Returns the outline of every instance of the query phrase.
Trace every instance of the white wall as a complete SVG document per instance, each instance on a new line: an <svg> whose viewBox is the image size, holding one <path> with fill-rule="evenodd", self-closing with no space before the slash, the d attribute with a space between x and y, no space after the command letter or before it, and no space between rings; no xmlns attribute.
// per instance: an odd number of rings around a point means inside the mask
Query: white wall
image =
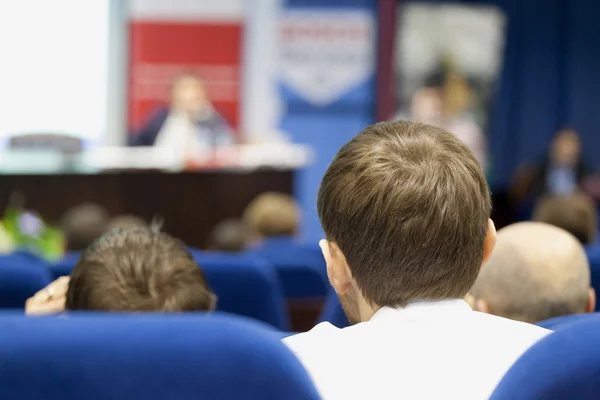
<svg viewBox="0 0 600 400"><path fill-rule="evenodd" d="M85 138L93 142L104 141L108 124L109 40L109 21L111 0L17 0L0 2L0 51L2 61L0 69L0 138L22 133L68 133Z"/></svg>

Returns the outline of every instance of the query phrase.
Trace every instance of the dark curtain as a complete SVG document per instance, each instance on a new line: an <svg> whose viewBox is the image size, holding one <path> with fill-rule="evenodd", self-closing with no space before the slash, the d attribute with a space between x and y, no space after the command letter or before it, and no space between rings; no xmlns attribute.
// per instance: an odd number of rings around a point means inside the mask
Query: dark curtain
<svg viewBox="0 0 600 400"><path fill-rule="evenodd" d="M507 188L516 167L525 162L534 161L543 155L554 132L561 127L572 127L580 132L584 148L584 158L593 167L600 165L600 155L597 151L600 144L600 137L597 133L600 121L600 111L596 110L600 93L600 25L597 20L600 10L600 2L592 0L548 0L544 1L518 0L496 0L485 3L498 5L505 11L508 21L504 65L498 84L490 129L490 149L492 161L492 185L496 188Z"/></svg>
<svg viewBox="0 0 600 400"><path fill-rule="evenodd" d="M494 5L503 10L507 18L504 64L497 84L495 100L491 112L491 122L488 133L491 162L491 184L494 189L502 191L507 188L517 167L526 162L534 162L542 157L554 132L561 127L574 127L581 135L584 147L584 158L594 168L600 167L600 136L597 132L600 122L599 98L600 94L600 14L600 1L594 0L436 0L421 0L425 3L450 3ZM400 0L400 5L406 1Z"/></svg>

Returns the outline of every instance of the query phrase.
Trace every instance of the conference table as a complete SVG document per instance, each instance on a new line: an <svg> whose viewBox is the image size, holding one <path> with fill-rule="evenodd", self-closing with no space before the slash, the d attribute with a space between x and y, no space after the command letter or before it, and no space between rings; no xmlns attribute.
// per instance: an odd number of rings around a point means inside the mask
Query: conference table
<svg viewBox="0 0 600 400"><path fill-rule="evenodd" d="M213 227L223 219L241 217L245 208L254 197L266 191L274 191L292 194L294 172L309 162L311 153L302 146L288 144L268 146L239 146L215 157L184 163L157 149L149 148L102 148L74 155L38 153L0 154L0 207L4 210L8 204L16 198L22 199L24 208L35 211L48 222L57 223L65 211L74 206L86 202L93 202L104 206L112 216L123 214L134 214L149 221L153 218L162 218L165 231L181 239L189 246L204 248Z"/></svg>

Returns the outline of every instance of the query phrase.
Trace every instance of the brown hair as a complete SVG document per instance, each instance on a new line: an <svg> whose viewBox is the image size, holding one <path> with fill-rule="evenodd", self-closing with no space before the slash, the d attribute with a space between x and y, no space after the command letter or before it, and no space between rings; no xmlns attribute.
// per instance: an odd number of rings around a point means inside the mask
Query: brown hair
<svg viewBox="0 0 600 400"><path fill-rule="evenodd" d="M66 308L70 310L109 311L155 311L170 312L193 311L206 311L214 309L215 297L208 286L203 272L181 242L157 229L140 227L111 231L99 239L83 253L72 273L66 300Z"/></svg>
<svg viewBox="0 0 600 400"><path fill-rule="evenodd" d="M290 195L274 192L266 192L256 197L248 206L245 211L243 220L251 235L256 235L260 237L288 236L292 236L297 233L299 220L299 209L294 199Z"/></svg>
<svg viewBox="0 0 600 400"><path fill-rule="evenodd" d="M533 220L540 222L544 222L561 228L567 231L577 238L582 244L590 244L594 242L597 232L597 215L596 206L591 197L583 193L578 192L571 195L563 196L547 196L543 198L538 202L534 211Z"/></svg>
<svg viewBox="0 0 600 400"><path fill-rule="evenodd" d="M475 281L481 266L491 205L489 190L479 163L465 145L453 135L439 128L419 123L401 121L379 123L366 128L340 149L323 177L318 195L318 212L327 238L338 245L345 256L355 280L366 299L381 306L403 306L415 300L433 300L463 297Z"/></svg>

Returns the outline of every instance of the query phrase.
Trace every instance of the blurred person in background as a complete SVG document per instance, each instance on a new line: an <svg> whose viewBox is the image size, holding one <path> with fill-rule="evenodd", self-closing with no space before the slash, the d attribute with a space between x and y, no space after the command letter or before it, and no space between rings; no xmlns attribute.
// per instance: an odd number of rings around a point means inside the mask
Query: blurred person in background
<svg viewBox="0 0 600 400"><path fill-rule="evenodd" d="M108 221L105 232L109 232L116 229L127 229L141 227L147 227L148 223L143 218L130 214L123 214L112 218Z"/></svg>
<svg viewBox="0 0 600 400"><path fill-rule="evenodd" d="M556 226L565 230L570 233L580 241L585 247L596 243L598 226L598 220L596 206L592 198L586 194L581 192L577 192L567 195L561 195L557 196L549 195L545 196L538 201L533 213L533 220Z"/></svg>
<svg viewBox="0 0 600 400"><path fill-rule="evenodd" d="M171 91L171 98L169 107L163 107L156 111L141 129L131 137L131 146L157 146L176 150L183 153L196 150L204 150L222 146L227 146L235 143L235 138L233 132L226 121L214 108L208 96L205 84L198 76L192 73L183 73L174 79Z"/></svg>
<svg viewBox="0 0 600 400"><path fill-rule="evenodd" d="M209 237L208 250L214 251L231 252L240 252L244 250L247 237L247 231L242 221L235 219L227 219L218 223L211 232Z"/></svg>
<svg viewBox="0 0 600 400"><path fill-rule="evenodd" d="M594 289L590 287L590 269L585 252L580 242L572 235L563 229L547 224L535 222L523 222L508 226L498 231L496 246L489 260L483 267L470 293L475 310L519 321L534 323L564 315L594 312L596 298Z"/></svg>
<svg viewBox="0 0 600 400"><path fill-rule="evenodd" d="M65 310L79 311L147 312L151 311L162 312L213 311L216 304L216 298L209 286L202 270L194 260L182 242L154 228L137 227L128 229L118 229L105 234L84 251L69 278L65 277L60 278L30 298L26 304L26 313L31 315L61 312Z"/></svg>
<svg viewBox="0 0 600 400"><path fill-rule="evenodd" d="M102 206L92 203L85 203L71 208L63 215L60 225L64 235L65 249L66 253L83 251L85 249L103 234L105 233L109 219L107 211Z"/></svg>
<svg viewBox="0 0 600 400"><path fill-rule="evenodd" d="M407 119L440 127L456 135L474 154L480 164L485 169L487 165L487 142L480 128L474 120L467 115L467 111L470 100L470 91L467 81L460 75L456 73L450 73L439 85L435 85L436 81L429 85L418 89L413 96L411 102L410 114L407 118L400 115L395 119Z"/></svg>
<svg viewBox="0 0 600 400"><path fill-rule="evenodd" d="M295 200L292 196L286 194L274 192L266 192L256 197L247 207L243 216L243 222L247 229L247 244L251 247L260 244L264 239L285 238L291 239L296 236L299 230L300 210Z"/></svg>
<svg viewBox="0 0 600 400"><path fill-rule="evenodd" d="M550 144L546 155L537 163L520 167L516 174L511 190L513 199L518 203L524 200L529 196L535 199L547 194L554 195L569 195L580 189L583 182L590 172L590 170L582 157L581 143L578 133L571 129L562 129L556 133Z"/></svg>

